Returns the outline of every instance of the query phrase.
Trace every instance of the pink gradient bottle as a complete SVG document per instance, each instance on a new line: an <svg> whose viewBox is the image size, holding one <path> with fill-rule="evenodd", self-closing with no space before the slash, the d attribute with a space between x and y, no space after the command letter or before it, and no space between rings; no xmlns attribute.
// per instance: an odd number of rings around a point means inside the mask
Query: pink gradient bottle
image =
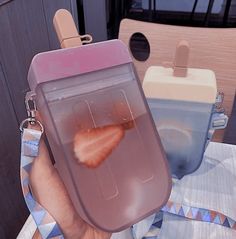
<svg viewBox="0 0 236 239"><path fill-rule="evenodd" d="M112 232L121 231L157 211L166 203L169 197L171 186L169 170L163 149L138 79L126 46L120 40L114 40L94 44L42 53L35 56L30 67L28 78L31 90L36 92L36 102L44 123L50 146L52 150L58 171L66 187L74 205L79 214L90 224L103 230ZM92 166L86 162L100 160L98 165ZM107 137L103 140L102 136ZM76 154L78 150L80 154Z"/></svg>

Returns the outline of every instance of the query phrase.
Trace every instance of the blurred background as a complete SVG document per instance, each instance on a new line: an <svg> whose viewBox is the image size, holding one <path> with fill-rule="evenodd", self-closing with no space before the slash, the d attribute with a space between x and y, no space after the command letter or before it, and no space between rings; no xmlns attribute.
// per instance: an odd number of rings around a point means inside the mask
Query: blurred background
<svg viewBox="0 0 236 239"><path fill-rule="evenodd" d="M106 9L106 19L107 35L109 39L116 37L118 33L120 20L124 18L128 18L133 19L151 22L179 25L191 26L210 27L234 27L236 24L236 0L106 0L104 2ZM81 31L85 31L84 22L83 2L82 0L78 0L80 27ZM100 27L97 24L96 27Z"/></svg>

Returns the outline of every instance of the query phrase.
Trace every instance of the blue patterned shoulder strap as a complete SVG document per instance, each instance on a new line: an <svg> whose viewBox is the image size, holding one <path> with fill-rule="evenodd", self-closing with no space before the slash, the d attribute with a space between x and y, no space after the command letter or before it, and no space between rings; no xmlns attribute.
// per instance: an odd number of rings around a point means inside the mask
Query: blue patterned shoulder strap
<svg viewBox="0 0 236 239"><path fill-rule="evenodd" d="M30 190L29 175L32 165L35 159L38 155L39 143L42 135L42 131L32 129L28 129L24 128L26 129L22 129L21 146L21 159L20 170L21 184L24 197L25 201L30 212L32 216L41 235L42 239L47 239L51 238L64 239L60 228L54 219L49 213L49 212L42 207L34 198Z"/></svg>

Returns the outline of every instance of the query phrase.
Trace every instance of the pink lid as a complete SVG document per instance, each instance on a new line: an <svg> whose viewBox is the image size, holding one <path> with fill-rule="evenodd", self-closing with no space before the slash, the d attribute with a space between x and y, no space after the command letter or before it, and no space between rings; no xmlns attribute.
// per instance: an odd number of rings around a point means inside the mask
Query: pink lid
<svg viewBox="0 0 236 239"><path fill-rule="evenodd" d="M72 48L63 49L47 52L37 54L33 59L29 71L28 76L28 80L31 90L35 90L36 86L41 83L82 74L107 68L132 62L132 60L130 56L127 48L123 42L119 40L112 40L110 41L102 42L78 47ZM84 61L77 61L82 58Z"/></svg>

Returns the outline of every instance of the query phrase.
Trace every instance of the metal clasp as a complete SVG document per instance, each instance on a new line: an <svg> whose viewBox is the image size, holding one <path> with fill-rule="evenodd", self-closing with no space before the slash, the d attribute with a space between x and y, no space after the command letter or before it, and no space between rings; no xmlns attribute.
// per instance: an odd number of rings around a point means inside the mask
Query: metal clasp
<svg viewBox="0 0 236 239"><path fill-rule="evenodd" d="M30 124L34 125L36 122L36 112L37 110L36 103L35 99L36 95L34 92L30 91L31 92L27 92L26 95L25 100L25 104L27 112L28 117Z"/></svg>
<svg viewBox="0 0 236 239"><path fill-rule="evenodd" d="M215 112L220 113L224 113L224 111L225 111L223 107L224 97L224 93L222 92L218 92L217 94L215 106Z"/></svg>
<svg viewBox="0 0 236 239"><path fill-rule="evenodd" d="M27 112L28 118L22 121L20 125L20 131L23 132L23 129L29 124L34 125L38 124L42 133L44 132L44 128L41 122L36 119L37 106L36 103L36 94L34 92L30 91L31 92L27 92L25 98L25 104Z"/></svg>
<svg viewBox="0 0 236 239"><path fill-rule="evenodd" d="M222 129L226 128L226 127L228 123L228 116L223 113L213 113L211 124L211 129L215 129L214 130L218 129Z"/></svg>
<svg viewBox="0 0 236 239"><path fill-rule="evenodd" d="M228 116L224 114L225 110L223 106L224 98L224 93L222 92L218 92L217 94L216 101L214 107L214 109L212 117L211 125L211 129L222 129L226 128L228 121Z"/></svg>

